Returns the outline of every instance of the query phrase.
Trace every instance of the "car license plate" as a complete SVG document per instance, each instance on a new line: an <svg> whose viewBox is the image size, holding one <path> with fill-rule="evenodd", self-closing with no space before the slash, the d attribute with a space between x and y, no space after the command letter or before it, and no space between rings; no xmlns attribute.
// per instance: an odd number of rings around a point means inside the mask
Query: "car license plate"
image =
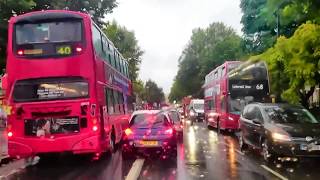
<svg viewBox="0 0 320 180"><path fill-rule="evenodd" d="M308 149L311 151L320 151L320 145L317 145L313 144L311 145L310 145Z"/></svg>
<svg viewBox="0 0 320 180"><path fill-rule="evenodd" d="M158 145L158 141L140 141L140 144L144 146L157 146Z"/></svg>

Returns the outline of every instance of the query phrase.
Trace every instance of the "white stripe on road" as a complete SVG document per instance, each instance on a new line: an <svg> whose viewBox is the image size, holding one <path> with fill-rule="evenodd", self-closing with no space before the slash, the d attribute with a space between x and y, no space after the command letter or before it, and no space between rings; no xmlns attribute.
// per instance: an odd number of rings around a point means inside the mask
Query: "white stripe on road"
<svg viewBox="0 0 320 180"><path fill-rule="evenodd" d="M126 178L124 179L127 180L136 180L138 179L144 163L144 159L137 159L133 164Z"/></svg>
<svg viewBox="0 0 320 180"><path fill-rule="evenodd" d="M283 176L277 172L268 167L264 165L261 165L262 169L263 168L277 177L282 180L287 180L289 179Z"/></svg>

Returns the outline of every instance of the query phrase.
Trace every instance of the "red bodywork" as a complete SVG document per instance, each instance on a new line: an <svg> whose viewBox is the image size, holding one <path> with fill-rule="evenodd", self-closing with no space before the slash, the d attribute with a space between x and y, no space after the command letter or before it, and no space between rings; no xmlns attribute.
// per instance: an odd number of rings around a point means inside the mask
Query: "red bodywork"
<svg viewBox="0 0 320 180"><path fill-rule="evenodd" d="M219 67L218 67L206 76L207 80L204 86L205 96L204 101L205 99L205 119L209 125L215 127L219 126L220 130L221 129L239 130L239 121L240 115L232 114L228 112L228 106L227 97L229 93L228 86L228 78L227 74L228 70L228 65L234 63L240 63L237 61L227 61ZM221 76L217 79L211 78L208 76L214 76L216 71L217 73L219 68L221 68ZM209 107L210 100L213 104ZM222 108L223 103L226 105Z"/></svg>
<svg viewBox="0 0 320 180"><path fill-rule="evenodd" d="M34 12L11 18L9 22L8 51L7 61L8 87L6 95L9 104L12 108L12 113L8 117L8 131L13 134L9 139L9 153L11 157L21 156L20 157L46 153L59 153L63 152L82 153L99 153L109 150L110 135L113 131L116 143L121 140L123 132L128 126L128 120L129 116L127 102L127 97L131 95L131 83L129 79L118 71L107 62L98 56L94 49L92 41L92 21L89 15L77 12L65 11L60 11L48 11ZM81 16L83 21L84 37L86 42L79 50L78 46L76 50L82 53L66 57L33 59L28 58L18 57L19 52L14 52L13 44L14 24L20 18L35 15L40 15L48 13L63 13ZM13 89L15 84L18 80L48 78L54 78L57 77L80 77L86 80L89 85L89 95L85 98L44 101L22 102L15 102L13 96ZM78 132L55 134L47 134L41 137L29 136L25 134L25 119L50 118L55 117L62 118L66 116L78 117L78 124L80 125L80 119L86 119L86 125L80 127ZM106 88L123 93L124 99L123 104L114 104L114 108L118 108L120 113L115 113L111 114L108 112ZM86 113L81 112L84 105Z"/></svg>

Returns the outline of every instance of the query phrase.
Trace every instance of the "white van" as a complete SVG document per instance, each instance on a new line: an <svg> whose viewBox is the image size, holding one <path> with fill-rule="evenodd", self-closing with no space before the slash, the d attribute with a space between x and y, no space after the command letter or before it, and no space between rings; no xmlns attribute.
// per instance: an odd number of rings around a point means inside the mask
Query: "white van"
<svg viewBox="0 0 320 180"><path fill-rule="evenodd" d="M189 105L189 118L193 121L197 120L197 121L201 120L202 122L204 119L204 100L202 99L192 99Z"/></svg>

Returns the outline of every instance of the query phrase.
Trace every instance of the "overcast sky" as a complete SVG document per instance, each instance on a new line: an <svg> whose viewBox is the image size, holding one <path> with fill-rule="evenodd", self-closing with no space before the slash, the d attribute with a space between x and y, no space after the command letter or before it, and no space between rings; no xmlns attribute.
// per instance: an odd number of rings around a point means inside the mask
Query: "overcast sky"
<svg viewBox="0 0 320 180"><path fill-rule="evenodd" d="M118 0L119 5L114 10L113 14L108 15L107 19L111 20L115 19L119 24L126 27L130 30L134 31L140 47L145 51L142 61L140 73L140 78L144 81L151 79L155 81L159 86L163 88L165 93L168 94L178 69L178 60L184 48L190 39L193 29L199 27L206 28L210 23L220 21L234 28L241 35L241 26L240 22L241 16L241 11L239 7L240 0Z"/></svg>

